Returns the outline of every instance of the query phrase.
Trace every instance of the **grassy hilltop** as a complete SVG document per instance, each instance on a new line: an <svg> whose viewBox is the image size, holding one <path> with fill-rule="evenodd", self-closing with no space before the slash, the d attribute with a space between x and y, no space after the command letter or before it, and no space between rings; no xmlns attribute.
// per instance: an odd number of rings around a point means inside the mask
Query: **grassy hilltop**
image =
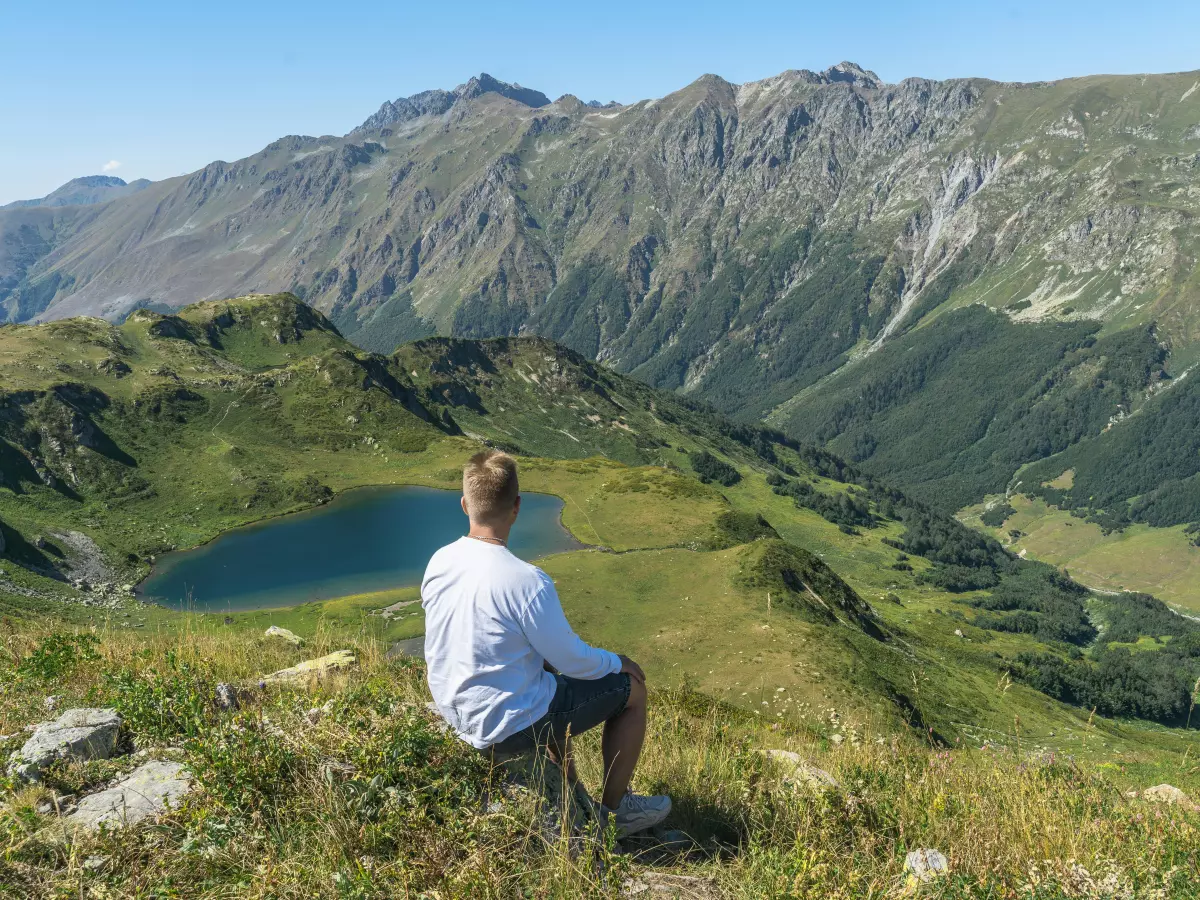
<svg viewBox="0 0 1200 900"><path fill-rule="evenodd" d="M170 317L141 310L120 326L89 319L0 328L0 524L6 547L0 586L0 752L20 746L22 726L45 718L42 699L117 706L138 746L174 746L202 778L194 799L160 826L67 849L48 839L38 791L7 793L0 823L0 885L31 894L77 890L84 852L107 857L95 895L428 896L586 894L629 861L599 874L557 850L527 849L527 820L479 812L484 775L459 747L438 737L420 707L420 671L382 657L389 641L422 633L419 611L384 619L379 609L417 596L413 588L217 618L141 606L100 585L135 583L163 551L196 545L235 525L311 506L356 485L402 483L455 487L462 460L484 440L521 454L523 488L562 496L564 524L589 548L543 559L580 634L640 659L658 692L657 728L642 787L667 786L681 802L677 822L699 845L662 863L708 877L730 895L881 896L898 886L905 850L937 845L955 861L951 896L1054 896L1076 861L1095 876L1176 897L1195 872L1195 814L1125 800L1121 791L1167 782L1195 793L1194 732L1185 730L1188 692L1159 677L1158 660L1192 666L1193 626L1158 604L1087 593L1051 568L1019 562L994 542L822 452L758 429L732 425L704 408L617 375L543 339L423 340L383 357L352 348L326 318L285 294L193 305ZM208 701L218 680L248 684L285 665L345 646L358 650L360 669L331 683L261 695L235 715L217 713ZM771 747L800 751L834 773L842 788L811 800L756 751ZM62 767L49 784L70 793L112 777L114 763ZM293 628L308 646L282 649L260 635L269 623ZM329 758L352 761L358 773L345 780L320 774ZM329 700L333 711L310 729L302 714ZM1041 895L1018 892L1041 877L1048 886ZM1065 666L1073 693L1049 678ZM1122 671L1124 694L1102 679Z"/></svg>

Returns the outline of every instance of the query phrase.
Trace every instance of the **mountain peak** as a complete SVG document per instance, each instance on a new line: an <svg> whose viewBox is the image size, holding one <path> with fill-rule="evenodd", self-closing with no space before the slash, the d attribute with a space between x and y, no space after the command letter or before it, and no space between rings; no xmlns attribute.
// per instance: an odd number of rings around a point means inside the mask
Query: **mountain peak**
<svg viewBox="0 0 1200 900"><path fill-rule="evenodd" d="M130 184L118 177L107 175L91 175L73 178L42 198L16 201L7 205L9 207L64 206L93 204L138 191L151 183L142 178Z"/></svg>
<svg viewBox="0 0 1200 900"><path fill-rule="evenodd" d="M58 189L60 191L66 188L77 187L124 187L128 183L119 177L104 175L91 175L75 178L68 182Z"/></svg>
<svg viewBox="0 0 1200 900"><path fill-rule="evenodd" d="M533 108L549 105L550 99L540 91L523 87L515 83L511 84L501 81L486 73L482 73L478 76L473 77L465 84L456 88L454 93L461 99L471 99L487 93L495 93Z"/></svg>
<svg viewBox="0 0 1200 900"><path fill-rule="evenodd" d="M820 74L829 82L844 82L870 88L879 86L882 82L879 76L869 70L864 69L854 62L844 61L827 69Z"/></svg>
<svg viewBox="0 0 1200 900"><path fill-rule="evenodd" d="M486 73L481 73L450 91L440 89L428 90L407 97L383 103L380 109L351 133L380 129L396 123L405 122L427 115L440 115L446 112L460 100L468 100L490 93L495 93L533 108L539 108L550 104L550 99L539 91L501 81Z"/></svg>

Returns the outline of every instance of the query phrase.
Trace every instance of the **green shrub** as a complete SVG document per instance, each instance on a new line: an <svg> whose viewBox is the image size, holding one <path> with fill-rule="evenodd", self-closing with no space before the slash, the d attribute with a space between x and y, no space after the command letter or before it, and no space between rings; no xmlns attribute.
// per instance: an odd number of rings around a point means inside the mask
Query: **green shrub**
<svg viewBox="0 0 1200 900"><path fill-rule="evenodd" d="M997 528L1002 527L1005 521L1015 513L1015 509L1005 501L986 510L981 516L981 521L986 525L990 527Z"/></svg>
<svg viewBox="0 0 1200 900"><path fill-rule="evenodd" d="M120 712L129 728L138 736L169 740L182 736L195 737L203 733L215 719L212 701L216 681L203 666L181 659L173 649L165 653L163 668L152 667L139 671L127 668L115 674L104 673L104 689L109 701Z"/></svg>
<svg viewBox="0 0 1200 900"><path fill-rule="evenodd" d="M194 733L186 746L193 761L193 769L210 797L230 812L247 814L256 812L271 801L281 786L290 783L297 760L296 753L287 746L255 710L238 716L224 727L207 733Z"/></svg>
<svg viewBox="0 0 1200 900"><path fill-rule="evenodd" d="M41 643L18 663L16 669L17 675L40 680L49 680L69 675L81 662L99 659L95 649L99 644L99 639L91 633L72 634L60 632L54 632L43 639Z"/></svg>
<svg viewBox="0 0 1200 900"><path fill-rule="evenodd" d="M689 453L689 462L704 483L716 482L727 487L736 484L741 480L741 476L737 469L706 451Z"/></svg>

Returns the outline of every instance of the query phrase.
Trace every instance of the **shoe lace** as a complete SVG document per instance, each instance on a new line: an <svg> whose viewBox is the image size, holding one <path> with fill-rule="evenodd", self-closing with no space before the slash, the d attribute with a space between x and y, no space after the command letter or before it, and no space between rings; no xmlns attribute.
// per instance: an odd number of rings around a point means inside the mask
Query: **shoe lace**
<svg viewBox="0 0 1200 900"><path fill-rule="evenodd" d="M634 793L631 788L627 788L621 804L621 808L631 811L642 812L646 812L648 798Z"/></svg>

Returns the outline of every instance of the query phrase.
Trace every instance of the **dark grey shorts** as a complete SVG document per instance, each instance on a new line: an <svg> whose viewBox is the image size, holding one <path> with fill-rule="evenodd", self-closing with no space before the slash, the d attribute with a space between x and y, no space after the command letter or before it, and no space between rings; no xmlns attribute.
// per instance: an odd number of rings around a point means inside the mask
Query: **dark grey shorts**
<svg viewBox="0 0 1200 900"><path fill-rule="evenodd" d="M567 734L577 735L589 730L614 717L624 710L631 692L630 676L625 673L615 673L593 680L581 680L559 674L555 676L557 684L556 691L546 714L531 726L513 734L484 751L505 756L527 753L539 746L563 747Z"/></svg>

